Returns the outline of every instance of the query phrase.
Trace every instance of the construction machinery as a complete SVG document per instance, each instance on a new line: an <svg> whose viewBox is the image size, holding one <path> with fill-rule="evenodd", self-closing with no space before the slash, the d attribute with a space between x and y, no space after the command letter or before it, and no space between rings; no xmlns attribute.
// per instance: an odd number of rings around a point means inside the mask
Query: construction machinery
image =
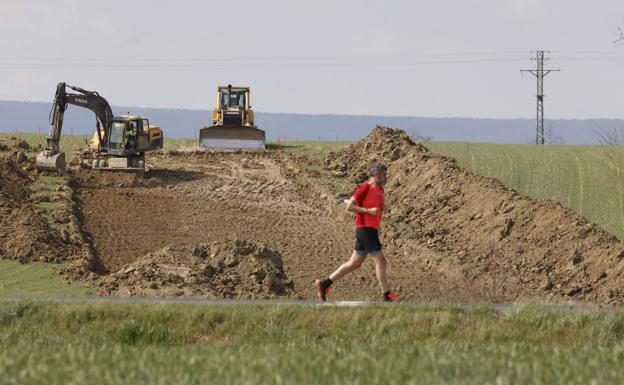
<svg viewBox="0 0 624 385"><path fill-rule="evenodd" d="M94 135L94 139L90 145L89 162L93 169L100 170L128 171L142 173L145 169L145 152L161 149L163 145L163 133L159 126L150 126L149 120L140 116L113 116L112 110L108 102L96 92L90 91L63 83L58 83L52 109L50 113L50 131L45 149L36 156L36 167L41 170L54 170L64 174L66 169L65 154L59 150L65 111L69 105L73 105L91 110L96 114L96 131ZM78 93L68 93L67 88L68 88Z"/></svg>
<svg viewBox="0 0 624 385"><path fill-rule="evenodd" d="M199 142L200 149L240 149L261 150L265 150L265 132L257 128L254 124L254 114L251 108L249 87L235 87L229 85L217 87L217 105L212 114L212 126L200 128Z"/></svg>

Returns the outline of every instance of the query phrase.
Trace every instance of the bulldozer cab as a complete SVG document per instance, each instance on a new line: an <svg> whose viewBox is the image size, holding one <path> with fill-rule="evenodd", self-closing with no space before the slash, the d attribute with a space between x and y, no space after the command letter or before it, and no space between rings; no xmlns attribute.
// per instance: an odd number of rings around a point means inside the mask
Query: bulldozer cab
<svg viewBox="0 0 624 385"><path fill-rule="evenodd" d="M245 89L230 89L226 88L221 91L221 108L225 110L234 108L235 109L242 109L246 108L246 103L247 97Z"/></svg>
<svg viewBox="0 0 624 385"><path fill-rule="evenodd" d="M229 84L227 87L223 86L219 86L217 90L217 105L212 115L212 119L213 125L240 126L254 126L254 115L250 105L250 89L247 87L233 87Z"/></svg>
<svg viewBox="0 0 624 385"><path fill-rule="evenodd" d="M217 87L217 97L216 106L212 113L212 126L200 128L199 143L199 149L242 149L261 150L265 149L265 132L257 128L254 123L254 113L251 109L250 100L250 87L235 87L229 85Z"/></svg>

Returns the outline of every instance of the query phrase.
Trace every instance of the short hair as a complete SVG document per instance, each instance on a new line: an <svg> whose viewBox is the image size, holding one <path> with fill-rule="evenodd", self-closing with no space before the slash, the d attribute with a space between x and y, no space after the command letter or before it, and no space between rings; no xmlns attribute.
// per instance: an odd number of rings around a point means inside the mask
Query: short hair
<svg viewBox="0 0 624 385"><path fill-rule="evenodd" d="M381 163L376 161L375 161L371 163L370 164L368 170L369 176L373 176L377 173L387 172L387 167Z"/></svg>

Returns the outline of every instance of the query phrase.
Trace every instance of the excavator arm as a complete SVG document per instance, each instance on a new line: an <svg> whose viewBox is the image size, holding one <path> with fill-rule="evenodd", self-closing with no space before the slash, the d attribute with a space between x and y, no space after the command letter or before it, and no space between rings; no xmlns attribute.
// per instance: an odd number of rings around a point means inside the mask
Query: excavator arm
<svg viewBox="0 0 624 385"><path fill-rule="evenodd" d="M108 102L96 92L90 91L63 83L58 83L52 109L50 123L50 131L47 141L47 146L37 157L36 162L37 168L45 170L56 170L61 173L65 173L65 159L64 154L60 150L60 142L62 131L64 114L69 104L88 109L95 113L97 119L96 126L100 149L104 147L104 135L102 129L106 131L109 127L113 117L112 110ZM78 93L68 93L67 88L68 88Z"/></svg>

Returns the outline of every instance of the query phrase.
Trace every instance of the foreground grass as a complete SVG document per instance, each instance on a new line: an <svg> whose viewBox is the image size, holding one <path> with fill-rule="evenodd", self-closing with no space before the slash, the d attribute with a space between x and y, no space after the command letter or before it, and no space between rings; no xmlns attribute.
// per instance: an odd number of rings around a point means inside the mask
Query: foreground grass
<svg viewBox="0 0 624 385"><path fill-rule="evenodd" d="M624 380L624 314L596 310L568 312L525 306L502 313L486 308L470 310L428 307L415 308L391 307L338 308L329 306L255 306L251 305L209 306L162 304L81 303L0 303L0 373L4 384L270 384L556 384L619 384Z"/></svg>
<svg viewBox="0 0 624 385"><path fill-rule="evenodd" d="M77 283L68 283L63 280L55 270L62 266L41 262L33 262L25 264L10 260L0 260L0 296L71 296L92 294L93 290L88 288L81 284Z"/></svg>

